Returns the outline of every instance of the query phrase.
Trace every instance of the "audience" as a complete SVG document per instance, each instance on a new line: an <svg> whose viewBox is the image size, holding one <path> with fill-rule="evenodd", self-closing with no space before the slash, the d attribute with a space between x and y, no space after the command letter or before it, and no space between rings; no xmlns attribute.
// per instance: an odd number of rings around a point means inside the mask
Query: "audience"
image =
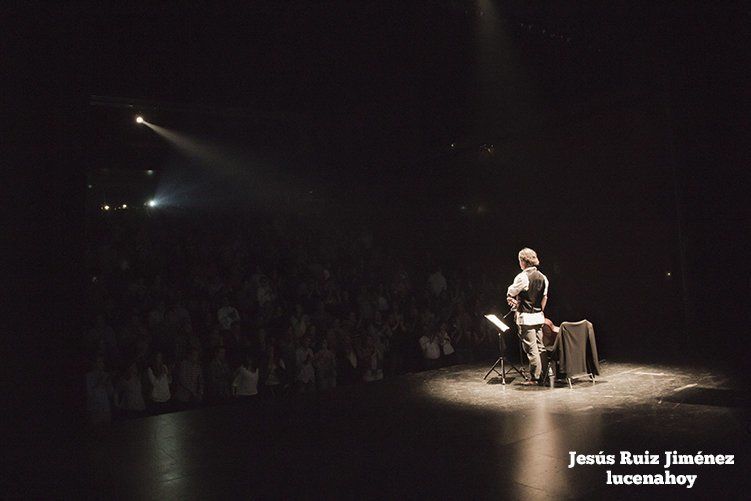
<svg viewBox="0 0 751 501"><path fill-rule="evenodd" d="M119 418L144 415L147 406L151 414L240 398L274 398L292 389L304 393L330 390L338 386L376 381L396 375L491 357L497 352L497 338L481 314L497 304L504 294L487 275L473 273L468 269L437 265L434 258L380 242L372 233L288 219L215 221L154 214L151 218L112 218L94 221L87 262L91 278L87 303L91 321L80 346L96 362L86 377L87 406L91 423L109 422L114 404ZM113 390L110 372L117 383Z"/></svg>

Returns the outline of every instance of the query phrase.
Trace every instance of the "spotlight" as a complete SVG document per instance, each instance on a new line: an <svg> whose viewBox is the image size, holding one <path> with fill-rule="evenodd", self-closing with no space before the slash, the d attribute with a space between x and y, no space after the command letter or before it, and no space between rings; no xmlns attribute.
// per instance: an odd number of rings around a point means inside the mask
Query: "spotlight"
<svg viewBox="0 0 751 501"><path fill-rule="evenodd" d="M147 202L148 207L156 207L157 203L156 200L153 199Z"/></svg>
<svg viewBox="0 0 751 501"><path fill-rule="evenodd" d="M121 208L123 209L127 209L127 204L122 204Z"/></svg>
<svg viewBox="0 0 751 501"><path fill-rule="evenodd" d="M110 210L110 206L105 204L102 208L104 208L102 209L106 211Z"/></svg>
<svg viewBox="0 0 751 501"><path fill-rule="evenodd" d="M144 123L144 121L143 117L139 115L135 119L136 123L140 124Z"/></svg>
<svg viewBox="0 0 751 501"><path fill-rule="evenodd" d="M150 169L145 171L148 176L152 176L154 173L154 171Z"/></svg>

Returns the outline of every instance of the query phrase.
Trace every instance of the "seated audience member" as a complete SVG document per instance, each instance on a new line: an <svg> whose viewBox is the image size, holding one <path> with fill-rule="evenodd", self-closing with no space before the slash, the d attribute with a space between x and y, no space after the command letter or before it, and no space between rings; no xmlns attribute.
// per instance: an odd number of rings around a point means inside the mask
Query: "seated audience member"
<svg viewBox="0 0 751 501"><path fill-rule="evenodd" d="M93 362L91 371L87 373L85 378L87 397L87 412L90 424L96 426L111 422L111 404L110 400L113 395L113 388L109 374L105 371L104 356L99 353Z"/></svg>
<svg viewBox="0 0 751 501"><path fill-rule="evenodd" d="M360 358L363 368L363 382L370 382L383 379L383 352L382 347L378 345L377 339L374 336L364 335L364 345L361 347Z"/></svg>
<svg viewBox="0 0 751 501"><path fill-rule="evenodd" d="M403 373L405 362L404 364L405 353L408 349L408 333L402 315L395 311L389 315L387 322L388 329L391 333L390 342L390 348L386 363L389 376Z"/></svg>
<svg viewBox="0 0 751 501"><path fill-rule="evenodd" d="M233 394L236 398L247 399L258 394L259 369L255 359L252 355L248 354L244 358L242 363L236 370L232 385Z"/></svg>
<svg viewBox="0 0 751 501"><path fill-rule="evenodd" d="M196 347L191 347L187 357L181 362L177 373L177 377L175 393L175 399L185 405L195 405L203 402L204 384L203 368L200 359L200 350Z"/></svg>
<svg viewBox="0 0 751 501"><path fill-rule="evenodd" d="M441 347L441 341L438 336L438 333L430 329L427 334L424 335L418 340L423 354L424 369L429 370L440 367Z"/></svg>
<svg viewBox="0 0 751 501"><path fill-rule="evenodd" d="M316 377L319 390L327 390L336 386L336 359L334 353L328 349L328 342L324 338L320 343L320 348L315 354L313 362L316 372Z"/></svg>
<svg viewBox="0 0 751 501"><path fill-rule="evenodd" d="M286 385L286 365L280 354L278 347L275 342L269 344L267 359L266 358L265 365L266 379L264 383L265 387L269 395L274 396L279 395Z"/></svg>
<svg viewBox="0 0 751 501"><path fill-rule="evenodd" d="M452 365L456 363L455 358L456 358L455 351L451 343L451 339L448 332L448 327L446 323L442 321L437 335L438 341L440 345L444 360L444 365Z"/></svg>
<svg viewBox="0 0 751 501"><path fill-rule="evenodd" d="M297 373L296 382L299 392L303 393L307 393L315 390L315 371L313 365L314 354L310 346L311 342L311 338L307 335L302 338L301 344L296 351L296 361Z"/></svg>
<svg viewBox="0 0 751 501"><path fill-rule="evenodd" d="M127 368L124 373L118 381L115 401L118 408L122 410L123 416L127 418L140 417L144 415L146 408L143 396L142 380L138 368L138 362L133 362Z"/></svg>
<svg viewBox="0 0 751 501"><path fill-rule="evenodd" d="M341 341L341 348L338 354L337 373L339 377L338 379L341 384L348 385L359 381L359 376L358 357L353 345L351 337L347 334L343 333Z"/></svg>
<svg viewBox="0 0 751 501"><path fill-rule="evenodd" d="M214 349L214 353L207 370L208 375L207 388L208 398L213 402L219 402L228 400L231 396L230 379L230 369L226 361L225 348L220 346Z"/></svg>
<svg viewBox="0 0 751 501"><path fill-rule="evenodd" d="M170 371L163 361L161 352L155 352L152 358L152 362L146 370L148 380L151 386L149 393L149 402L152 414L159 414L171 411L170 404L171 396L170 385L172 381Z"/></svg>
<svg viewBox="0 0 751 501"><path fill-rule="evenodd" d="M225 333L224 342L224 346L226 350L226 359L231 370L237 367L242 363L244 355L247 351L249 347L249 341L245 335L242 323L238 321L234 321L229 331Z"/></svg>

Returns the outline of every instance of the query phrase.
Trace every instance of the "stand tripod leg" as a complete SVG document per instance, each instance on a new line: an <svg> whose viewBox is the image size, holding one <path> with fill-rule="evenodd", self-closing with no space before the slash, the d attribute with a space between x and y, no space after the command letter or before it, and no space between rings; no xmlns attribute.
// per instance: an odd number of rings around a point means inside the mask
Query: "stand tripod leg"
<svg viewBox="0 0 751 501"><path fill-rule="evenodd" d="M500 364L502 368L503 366L503 357L499 357L493 365L486 374L483 379L486 379L490 374L492 372L495 370L497 374L498 372L495 368Z"/></svg>
<svg viewBox="0 0 751 501"><path fill-rule="evenodd" d="M504 360L502 356L501 359L501 372L502 384L505 385L506 383L506 379L505 377L506 373L505 369Z"/></svg>

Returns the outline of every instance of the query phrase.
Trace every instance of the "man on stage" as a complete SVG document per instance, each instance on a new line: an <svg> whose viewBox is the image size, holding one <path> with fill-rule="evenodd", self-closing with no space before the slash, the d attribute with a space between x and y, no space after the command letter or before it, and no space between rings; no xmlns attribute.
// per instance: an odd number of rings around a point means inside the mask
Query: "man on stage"
<svg viewBox="0 0 751 501"><path fill-rule="evenodd" d="M543 311L547 302L549 283L547 277L537 270L539 260L535 251L529 248L524 248L518 254L519 264L522 272L517 275L507 291L507 301L509 305L516 309L516 320L519 335L523 349L529 359L529 369L532 380L525 384L543 383L544 376L541 372L542 367L541 356L547 356L543 341L543 334L542 327L545 320Z"/></svg>

